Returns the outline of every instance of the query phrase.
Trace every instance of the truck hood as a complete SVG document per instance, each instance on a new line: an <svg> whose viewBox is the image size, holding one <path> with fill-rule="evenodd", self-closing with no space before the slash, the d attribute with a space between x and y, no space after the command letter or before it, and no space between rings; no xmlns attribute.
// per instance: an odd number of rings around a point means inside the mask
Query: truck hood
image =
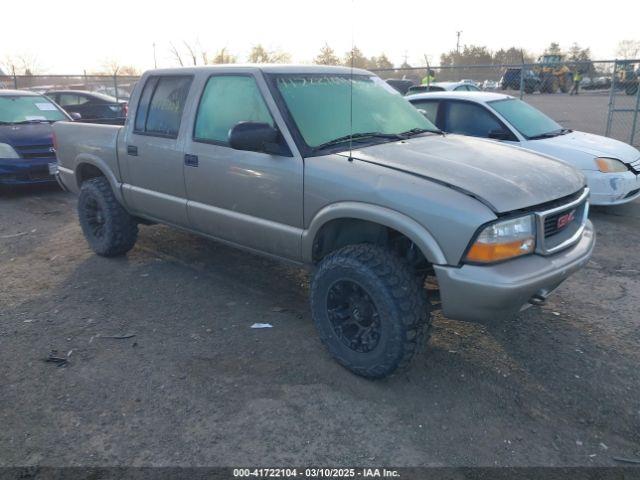
<svg viewBox="0 0 640 480"><path fill-rule="evenodd" d="M53 145L52 139L53 131L51 124L45 123L40 124L10 125L0 125L0 143L5 143L15 147L23 147L39 145Z"/></svg>
<svg viewBox="0 0 640 480"><path fill-rule="evenodd" d="M596 170L595 164L592 159L598 157L605 157L618 159L627 164L636 161L640 158L640 151L629 144L610 138L598 135L582 132L575 131L567 134L545 139L532 140L525 142L527 148L556 157L561 160L570 162L574 158L576 153L580 153L585 154L590 157L587 165L581 166L581 168Z"/></svg>
<svg viewBox="0 0 640 480"><path fill-rule="evenodd" d="M582 174L566 164L526 150L491 141L456 135L437 136L431 135L356 149L351 153L354 159L379 165L408 173L450 186L474 197L486 204L497 214L529 207L558 199L573 194L585 186L585 180Z"/></svg>

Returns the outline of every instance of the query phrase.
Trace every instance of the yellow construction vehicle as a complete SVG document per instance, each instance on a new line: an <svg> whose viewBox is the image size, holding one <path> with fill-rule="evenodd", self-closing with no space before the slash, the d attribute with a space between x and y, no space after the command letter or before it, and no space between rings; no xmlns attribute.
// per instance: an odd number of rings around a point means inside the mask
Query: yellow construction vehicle
<svg viewBox="0 0 640 480"><path fill-rule="evenodd" d="M557 55L546 54L539 58L538 63L534 68L534 72L539 76L540 80L539 89L541 93L555 93L559 90L564 93L570 92L573 81L573 75L570 70L564 62L564 55Z"/></svg>

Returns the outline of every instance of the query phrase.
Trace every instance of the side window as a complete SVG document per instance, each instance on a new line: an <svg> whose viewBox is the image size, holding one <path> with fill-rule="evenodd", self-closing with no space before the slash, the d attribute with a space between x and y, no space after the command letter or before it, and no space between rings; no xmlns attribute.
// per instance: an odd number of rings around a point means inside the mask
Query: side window
<svg viewBox="0 0 640 480"><path fill-rule="evenodd" d="M435 125L437 119L440 101L423 101L418 100L411 103L423 114L423 115Z"/></svg>
<svg viewBox="0 0 640 480"><path fill-rule="evenodd" d="M150 78L144 88L136 114L135 132L174 138L178 135L182 115L192 80L190 76L166 76L162 77Z"/></svg>
<svg viewBox="0 0 640 480"><path fill-rule="evenodd" d="M460 85L453 90L456 91L468 91L468 89L466 85Z"/></svg>
<svg viewBox="0 0 640 480"><path fill-rule="evenodd" d="M495 116L482 106L476 104L465 102L449 102L447 111L445 131L464 135L487 138L490 131L504 128Z"/></svg>
<svg viewBox="0 0 640 480"><path fill-rule="evenodd" d="M220 75L211 77L208 81L203 92L196 119L194 131L194 140L199 141L227 144L229 130L238 123L244 121L263 122L275 126L274 121L260 92L254 77L243 75Z"/></svg>
<svg viewBox="0 0 640 480"><path fill-rule="evenodd" d="M74 94L64 93L59 95L59 104L64 107L67 106L73 106L81 104L79 95Z"/></svg>

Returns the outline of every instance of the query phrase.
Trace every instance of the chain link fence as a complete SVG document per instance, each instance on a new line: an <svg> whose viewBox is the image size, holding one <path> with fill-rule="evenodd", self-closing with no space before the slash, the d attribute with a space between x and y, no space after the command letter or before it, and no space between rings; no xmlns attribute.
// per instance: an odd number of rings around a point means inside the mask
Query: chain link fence
<svg viewBox="0 0 640 480"><path fill-rule="evenodd" d="M113 97L120 101L127 101L139 77L135 76L84 75L13 75L11 76L0 76L0 88L9 89L27 90L42 93L58 90L76 90L102 93Z"/></svg>
<svg viewBox="0 0 640 480"><path fill-rule="evenodd" d="M404 93L408 93L432 90L453 89L468 90L465 85L441 85L450 82L463 82L483 90L503 93L519 97L545 113L566 128L608 136L640 147L640 90L638 86L640 74L640 60L569 62L560 61L556 58L542 63L522 64L439 66L410 68L379 69L374 71Z"/></svg>
<svg viewBox="0 0 640 480"><path fill-rule="evenodd" d="M573 62L564 62L558 57L549 57L545 62L532 64L468 65L383 69L373 70L384 79L390 80L404 93L409 89L419 89L424 80L428 78L429 88L436 89L441 82L464 82L475 85L481 90L500 92L520 97L568 128L612 137L640 147L640 89L638 85L640 74L640 60L620 60ZM124 101L128 99L139 77L132 76L78 75L0 76L0 88L22 89L44 93L54 90L79 90L103 93ZM577 82L578 86L577 96L572 90Z"/></svg>

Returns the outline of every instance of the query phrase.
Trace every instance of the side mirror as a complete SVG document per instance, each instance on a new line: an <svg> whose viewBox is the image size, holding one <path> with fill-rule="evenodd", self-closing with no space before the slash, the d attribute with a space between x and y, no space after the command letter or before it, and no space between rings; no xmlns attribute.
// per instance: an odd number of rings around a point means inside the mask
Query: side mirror
<svg viewBox="0 0 640 480"><path fill-rule="evenodd" d="M488 138L492 139L501 140L507 140L511 138L510 134L506 131L502 129L495 129L488 132Z"/></svg>
<svg viewBox="0 0 640 480"><path fill-rule="evenodd" d="M267 123L255 122L239 122L229 131L228 140L231 147L237 150L260 152L278 154L282 154L282 148L279 143L279 133L277 129Z"/></svg>
<svg viewBox="0 0 640 480"><path fill-rule="evenodd" d="M70 117L75 121L77 121L81 119L82 117L80 113L74 112L69 112Z"/></svg>

